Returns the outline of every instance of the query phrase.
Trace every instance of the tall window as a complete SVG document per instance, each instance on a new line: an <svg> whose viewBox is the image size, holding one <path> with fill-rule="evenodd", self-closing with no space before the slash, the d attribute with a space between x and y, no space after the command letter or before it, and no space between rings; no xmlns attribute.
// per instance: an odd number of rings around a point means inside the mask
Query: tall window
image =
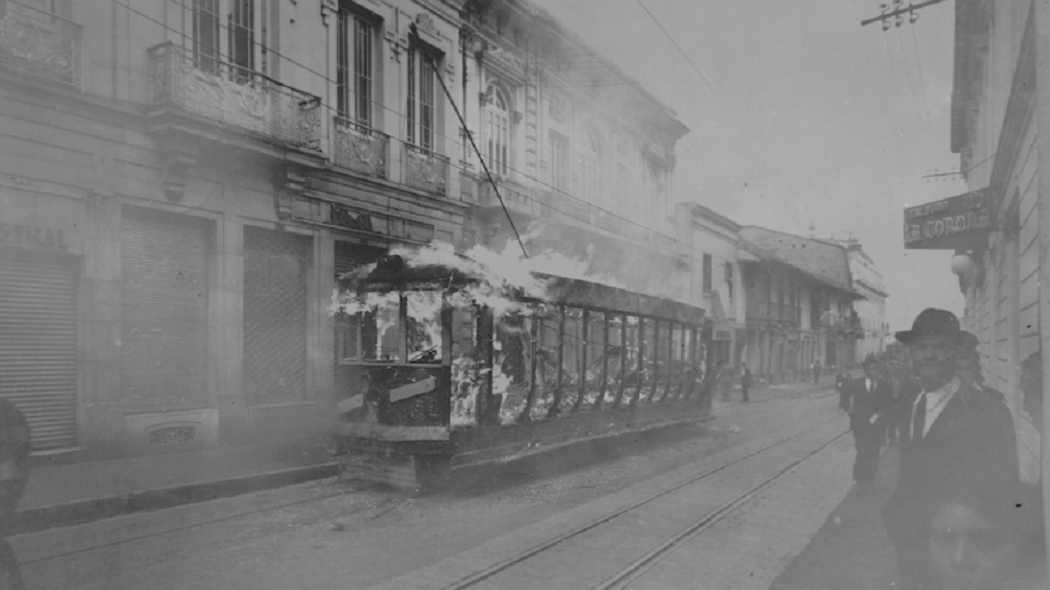
<svg viewBox="0 0 1050 590"><path fill-rule="evenodd" d="M372 112L374 72L375 25L368 18L342 7L338 13L337 36L337 108L339 115L367 126L372 126Z"/></svg>
<svg viewBox="0 0 1050 590"><path fill-rule="evenodd" d="M713 262L711 254L703 254L703 292L707 294L711 293L713 285L712 284L713 280L712 276L713 270Z"/></svg>
<svg viewBox="0 0 1050 590"><path fill-rule="evenodd" d="M724 262L724 272L725 282L727 286L728 296L729 300L732 301L733 297L734 284L733 269L732 263L729 261Z"/></svg>
<svg viewBox="0 0 1050 590"><path fill-rule="evenodd" d="M509 167L510 119L509 103L502 89L494 85L489 87L486 93L486 140L488 165L491 172L501 175L507 175Z"/></svg>
<svg viewBox="0 0 1050 590"><path fill-rule="evenodd" d="M226 73L234 81L244 81L250 79L253 72L259 71L265 73L267 68L267 57L266 0L194 0L184 4L190 12L189 19L191 30L193 57L197 68L212 73L219 73L221 62L227 62L231 67ZM220 34L224 28L227 34ZM225 13L225 23L221 17Z"/></svg>
<svg viewBox="0 0 1050 590"><path fill-rule="evenodd" d="M567 191L568 189L569 145L567 137L557 132L551 131L549 136L550 148L551 184L556 190Z"/></svg>
<svg viewBox="0 0 1050 590"><path fill-rule="evenodd" d="M643 204L644 209L643 213L649 220L651 224L657 223L661 215L665 213L667 205L665 167L654 159L647 156L643 157L644 168L645 198Z"/></svg>
<svg viewBox="0 0 1050 590"><path fill-rule="evenodd" d="M602 179L601 175L602 147L600 135L596 129L591 128L586 130L581 153L581 164L583 180L583 195L586 201L593 205L601 205L601 189Z"/></svg>
<svg viewBox="0 0 1050 590"><path fill-rule="evenodd" d="M217 72L220 51L219 0L194 0L192 15L193 53L195 65L202 70L210 72Z"/></svg>
<svg viewBox="0 0 1050 590"><path fill-rule="evenodd" d="M414 41L408 53L407 125L406 138L408 142L431 151L434 146L435 100L435 66L438 60L432 52L428 52L420 43Z"/></svg>
<svg viewBox="0 0 1050 590"><path fill-rule="evenodd" d="M624 202L629 196L631 190L630 183L630 173L628 167L623 164L617 164L616 185L612 191L614 202L611 208L615 213L623 213L624 206Z"/></svg>
<svg viewBox="0 0 1050 590"><path fill-rule="evenodd" d="M229 62L234 66L234 73L235 79L247 78L255 68L255 13L254 0L231 0L227 17Z"/></svg>

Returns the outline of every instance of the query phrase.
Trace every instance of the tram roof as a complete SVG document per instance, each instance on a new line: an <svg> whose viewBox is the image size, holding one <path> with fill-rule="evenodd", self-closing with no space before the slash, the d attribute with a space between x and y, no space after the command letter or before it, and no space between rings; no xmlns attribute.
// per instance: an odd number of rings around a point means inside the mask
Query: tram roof
<svg viewBox="0 0 1050 590"><path fill-rule="evenodd" d="M543 301L605 312L621 313L693 324L700 324L706 312L701 308L668 299L592 282L542 273L532 274L545 285L546 297L529 296L521 288L505 288L507 298L523 301ZM458 290L483 281L483 277L469 273L461 269L440 265L407 266L401 263L377 264L371 271L346 273L338 282L341 288L359 292L365 292Z"/></svg>

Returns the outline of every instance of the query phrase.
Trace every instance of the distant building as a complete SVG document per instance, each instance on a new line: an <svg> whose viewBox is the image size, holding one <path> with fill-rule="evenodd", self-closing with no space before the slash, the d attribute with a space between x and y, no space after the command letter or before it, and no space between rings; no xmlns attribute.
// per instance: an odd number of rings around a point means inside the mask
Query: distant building
<svg viewBox="0 0 1050 590"><path fill-rule="evenodd" d="M677 240L688 253L681 263L693 265L690 273L681 275L690 279L688 286L688 302L705 309L707 313L703 338L707 353L712 362L726 361L736 370L745 358L746 335L744 282L741 267L741 260L758 261L741 248L739 232L742 226L707 207L694 203L680 203L676 206L678 230Z"/></svg>
<svg viewBox="0 0 1050 590"><path fill-rule="evenodd" d="M747 360L753 372L776 382L804 377L813 361L819 361L823 367L830 368L854 362L861 328L851 304L862 297L853 287L846 249L840 245L754 226L745 226L739 232L742 248L754 257L753 261L741 261L746 298Z"/></svg>
<svg viewBox="0 0 1050 590"><path fill-rule="evenodd" d="M863 298L853 302L853 307L862 331L862 337L857 341L853 363L860 363L870 355L879 355L885 351L889 332L889 326L886 320L886 300L889 295L884 285L883 276L872 259L863 249L858 240L850 239L837 242L846 248L853 287Z"/></svg>

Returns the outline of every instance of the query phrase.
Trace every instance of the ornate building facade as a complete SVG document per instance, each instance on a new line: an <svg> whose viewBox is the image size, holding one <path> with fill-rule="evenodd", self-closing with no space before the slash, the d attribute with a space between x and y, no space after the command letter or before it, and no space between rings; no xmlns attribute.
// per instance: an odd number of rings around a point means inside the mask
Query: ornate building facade
<svg viewBox="0 0 1050 590"><path fill-rule="evenodd" d="M671 201L675 141L687 131L673 113L542 11L518 2L439 0L135 0L0 0L0 393L27 411L36 453L90 457L208 447L224 442L267 441L328 431L339 377L334 317L327 311L337 276L400 245L447 244L462 250L479 243L500 249L512 234L483 162L530 249L573 256L635 291L685 297L692 263L674 240ZM598 83L613 75L621 85Z"/></svg>

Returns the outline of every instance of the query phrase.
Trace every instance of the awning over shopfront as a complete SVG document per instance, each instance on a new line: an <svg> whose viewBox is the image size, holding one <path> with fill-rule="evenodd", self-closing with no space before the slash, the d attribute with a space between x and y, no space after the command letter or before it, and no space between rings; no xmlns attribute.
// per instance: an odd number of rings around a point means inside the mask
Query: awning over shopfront
<svg viewBox="0 0 1050 590"><path fill-rule="evenodd" d="M983 189L904 209L904 243L906 249L926 249L969 250L978 248L987 238L994 225L994 211L989 189Z"/></svg>

